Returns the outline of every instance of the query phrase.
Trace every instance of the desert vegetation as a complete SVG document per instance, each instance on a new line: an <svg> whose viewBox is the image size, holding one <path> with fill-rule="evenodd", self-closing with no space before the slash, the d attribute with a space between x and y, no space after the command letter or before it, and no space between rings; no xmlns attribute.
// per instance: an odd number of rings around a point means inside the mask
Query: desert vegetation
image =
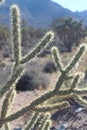
<svg viewBox="0 0 87 130"><path fill-rule="evenodd" d="M57 18L55 19L54 19L51 25L52 29L55 31L59 38L61 40L63 45L65 49L65 51L71 52L73 44L74 45L76 46L80 44L85 40L83 39L87 36L87 32L86 27L83 26L83 22L82 20L78 21L75 20L71 18Z"/></svg>
<svg viewBox="0 0 87 130"><path fill-rule="evenodd" d="M12 69L9 75L9 77L7 81L4 85L0 87L0 98L4 97L2 104L1 111L0 124L0 128L4 127L5 130L10 130L11 128L11 122L14 121L25 114L29 112L33 113L32 114L29 120L28 118L25 124L25 121L22 127L23 130L30 130L34 129L43 130L48 130L53 129L52 114L56 111L61 111L70 107L72 101L75 102L84 108L86 108L87 106L87 102L86 98L87 92L87 86L83 87L80 86L81 80L82 78L84 82L84 72L80 72L76 73L75 71L75 67L79 68L78 67L78 65L80 61L83 57L83 55L85 55L87 47L86 43L82 44L81 43L84 39L86 36L86 32L83 27L81 21L77 23L78 22L71 20L73 19L64 20L64 23L56 28L56 31L49 31L45 34L46 30L44 30L32 28L29 29L24 26L23 28L21 27L20 10L18 6L14 4L11 8L11 30L10 34L8 28L1 25L0 38L1 43L3 39L6 41L11 38L10 45L7 44L11 50L11 46L13 50L8 52L11 54L4 53L3 58L5 59L9 58L11 63L11 67ZM16 92L19 91L30 91L37 90L41 87L46 90L45 92L41 94L22 108L18 110L12 114L10 113L12 105L13 105L15 97L17 96ZM75 48L74 53L73 58L69 59L66 66L63 65L64 52L63 50L63 55L58 48L58 45L54 46L58 41L60 46L61 42L65 50L67 49L70 53L72 50L73 45L78 46L79 42L81 45L80 44L77 51ZM36 58L37 60L39 58L43 60L45 58L40 56L40 52L41 54L43 52L46 47L50 51L49 56L45 55L46 59L45 64L42 61L41 68L39 68L40 66L36 64ZM47 87L49 86L48 80L45 75L50 75L51 77L53 73L57 74L56 75L56 80L57 78L55 85L54 84L52 88ZM36 66L35 70L34 72L34 68L33 68L28 71L28 66L26 72L24 72L24 71L28 62L32 67ZM1 46L1 52L4 51L3 45L4 44L0 44ZM72 33L76 35L70 40L71 33ZM28 44L29 40L32 44L34 39L34 45ZM38 42L39 40L39 43L34 47L36 48L32 49L34 46L36 42ZM81 34L76 32L76 33L73 31L77 30L82 33ZM30 50L26 49L28 50L25 52L26 48L31 46ZM67 32L67 36L65 38L65 32ZM63 30L64 28L64 32L61 32L61 28ZM79 37L76 39L77 35ZM72 41L72 44L69 42ZM74 26L76 27L74 30ZM48 60L51 59L51 61ZM59 55L61 54L62 56Z"/></svg>

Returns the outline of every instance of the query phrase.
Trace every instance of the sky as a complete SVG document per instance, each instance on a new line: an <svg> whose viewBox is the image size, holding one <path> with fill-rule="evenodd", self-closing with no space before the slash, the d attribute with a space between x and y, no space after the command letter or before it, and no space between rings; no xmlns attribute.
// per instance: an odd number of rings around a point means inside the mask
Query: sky
<svg viewBox="0 0 87 130"><path fill-rule="evenodd" d="M87 0L51 0L58 3L64 7L69 9L73 11L80 11L87 10Z"/></svg>

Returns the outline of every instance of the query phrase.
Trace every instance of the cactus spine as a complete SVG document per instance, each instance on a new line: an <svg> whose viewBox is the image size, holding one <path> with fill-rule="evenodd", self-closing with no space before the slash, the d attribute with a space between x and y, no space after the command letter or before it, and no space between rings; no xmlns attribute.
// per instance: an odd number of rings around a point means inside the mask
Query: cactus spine
<svg viewBox="0 0 87 130"><path fill-rule="evenodd" d="M87 94L87 88L83 89L78 88L78 83L80 78L80 74L74 74L70 75L71 70L75 67L81 58L86 49L86 44L82 44L79 48L77 52L74 56L74 57L71 61L67 66L65 69L63 66L58 49L55 47L52 48L52 56L54 60L55 64L61 73L55 86L53 90L46 93L42 95L38 98L34 100L27 106L26 106L15 113L8 115L12 101L14 97L15 85L23 72L23 64L25 64L28 62L44 49L53 39L54 38L54 34L51 30L47 33L45 35L33 50L29 53L22 57L21 46L21 30L20 17L20 13L19 9L17 5L13 5L11 8L11 17L12 35L13 50L14 58L14 65L12 71L12 73L7 82L0 90L0 99L6 92L6 97L5 97L2 108L0 122L0 127L2 127L2 125L5 125L5 130L9 130L10 129L8 123L9 122L14 120L18 118L30 110L34 111L34 114L31 119L25 127L24 130L31 129L35 124L38 118L39 114L40 113L50 111L54 109L63 109L69 106L69 101L66 100L69 98L73 98L79 103L84 106L87 106L87 101L83 99L83 96ZM45 115L39 128L39 130L49 130L51 125L49 116L48 115L50 114L45 113ZM61 89L62 86L66 80L69 80L72 79L72 82L68 90L66 87L65 89ZM55 96L59 97L58 98L58 102L54 104L51 104L47 101L50 100ZM46 101L48 102L46 102L44 106L44 103ZM1 3L4 1L0 1Z"/></svg>

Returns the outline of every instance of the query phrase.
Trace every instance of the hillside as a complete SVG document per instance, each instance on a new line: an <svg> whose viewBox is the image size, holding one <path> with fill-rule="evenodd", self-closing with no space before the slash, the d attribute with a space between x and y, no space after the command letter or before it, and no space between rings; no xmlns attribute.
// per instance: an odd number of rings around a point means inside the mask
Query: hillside
<svg viewBox="0 0 87 130"><path fill-rule="evenodd" d="M85 24L86 24L87 19L86 15L87 17L87 11L79 12L73 12L68 9L64 8L60 5L56 3L51 1L51 0L25 0L26 1L20 0L7 0L5 4L3 5L5 6L0 7L0 13L1 19L0 17L0 22L3 22L8 23L10 18L9 15L9 11L10 5L15 4L15 3L18 4L21 10L22 14L22 18L27 20L25 21L27 21L29 25L41 27L45 27L49 26L52 20L57 17L72 17L78 20L83 19ZM9 20L8 18L9 16Z"/></svg>

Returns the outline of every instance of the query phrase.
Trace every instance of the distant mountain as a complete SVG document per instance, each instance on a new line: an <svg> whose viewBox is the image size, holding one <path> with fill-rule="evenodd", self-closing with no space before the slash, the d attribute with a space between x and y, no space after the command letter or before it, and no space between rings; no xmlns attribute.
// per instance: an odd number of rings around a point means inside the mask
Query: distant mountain
<svg viewBox="0 0 87 130"><path fill-rule="evenodd" d="M84 22L85 25L87 25L87 10L83 10L85 11L78 12L78 11L74 13L80 17L78 18L81 18Z"/></svg>
<svg viewBox="0 0 87 130"><path fill-rule="evenodd" d="M71 10L64 8L60 5L56 3L51 1L52 0L7 0L5 4L1 7L0 8L0 13L1 19L0 17L0 22L4 22L8 23L10 19L10 14L9 16L10 10L10 6L13 4L18 4L19 7L21 11L22 17L23 19L28 20L26 21L30 24L29 25L40 27L45 27L49 26L52 20L57 17L72 17L78 20L83 19L85 24L87 20L87 11L79 12L72 12Z"/></svg>

